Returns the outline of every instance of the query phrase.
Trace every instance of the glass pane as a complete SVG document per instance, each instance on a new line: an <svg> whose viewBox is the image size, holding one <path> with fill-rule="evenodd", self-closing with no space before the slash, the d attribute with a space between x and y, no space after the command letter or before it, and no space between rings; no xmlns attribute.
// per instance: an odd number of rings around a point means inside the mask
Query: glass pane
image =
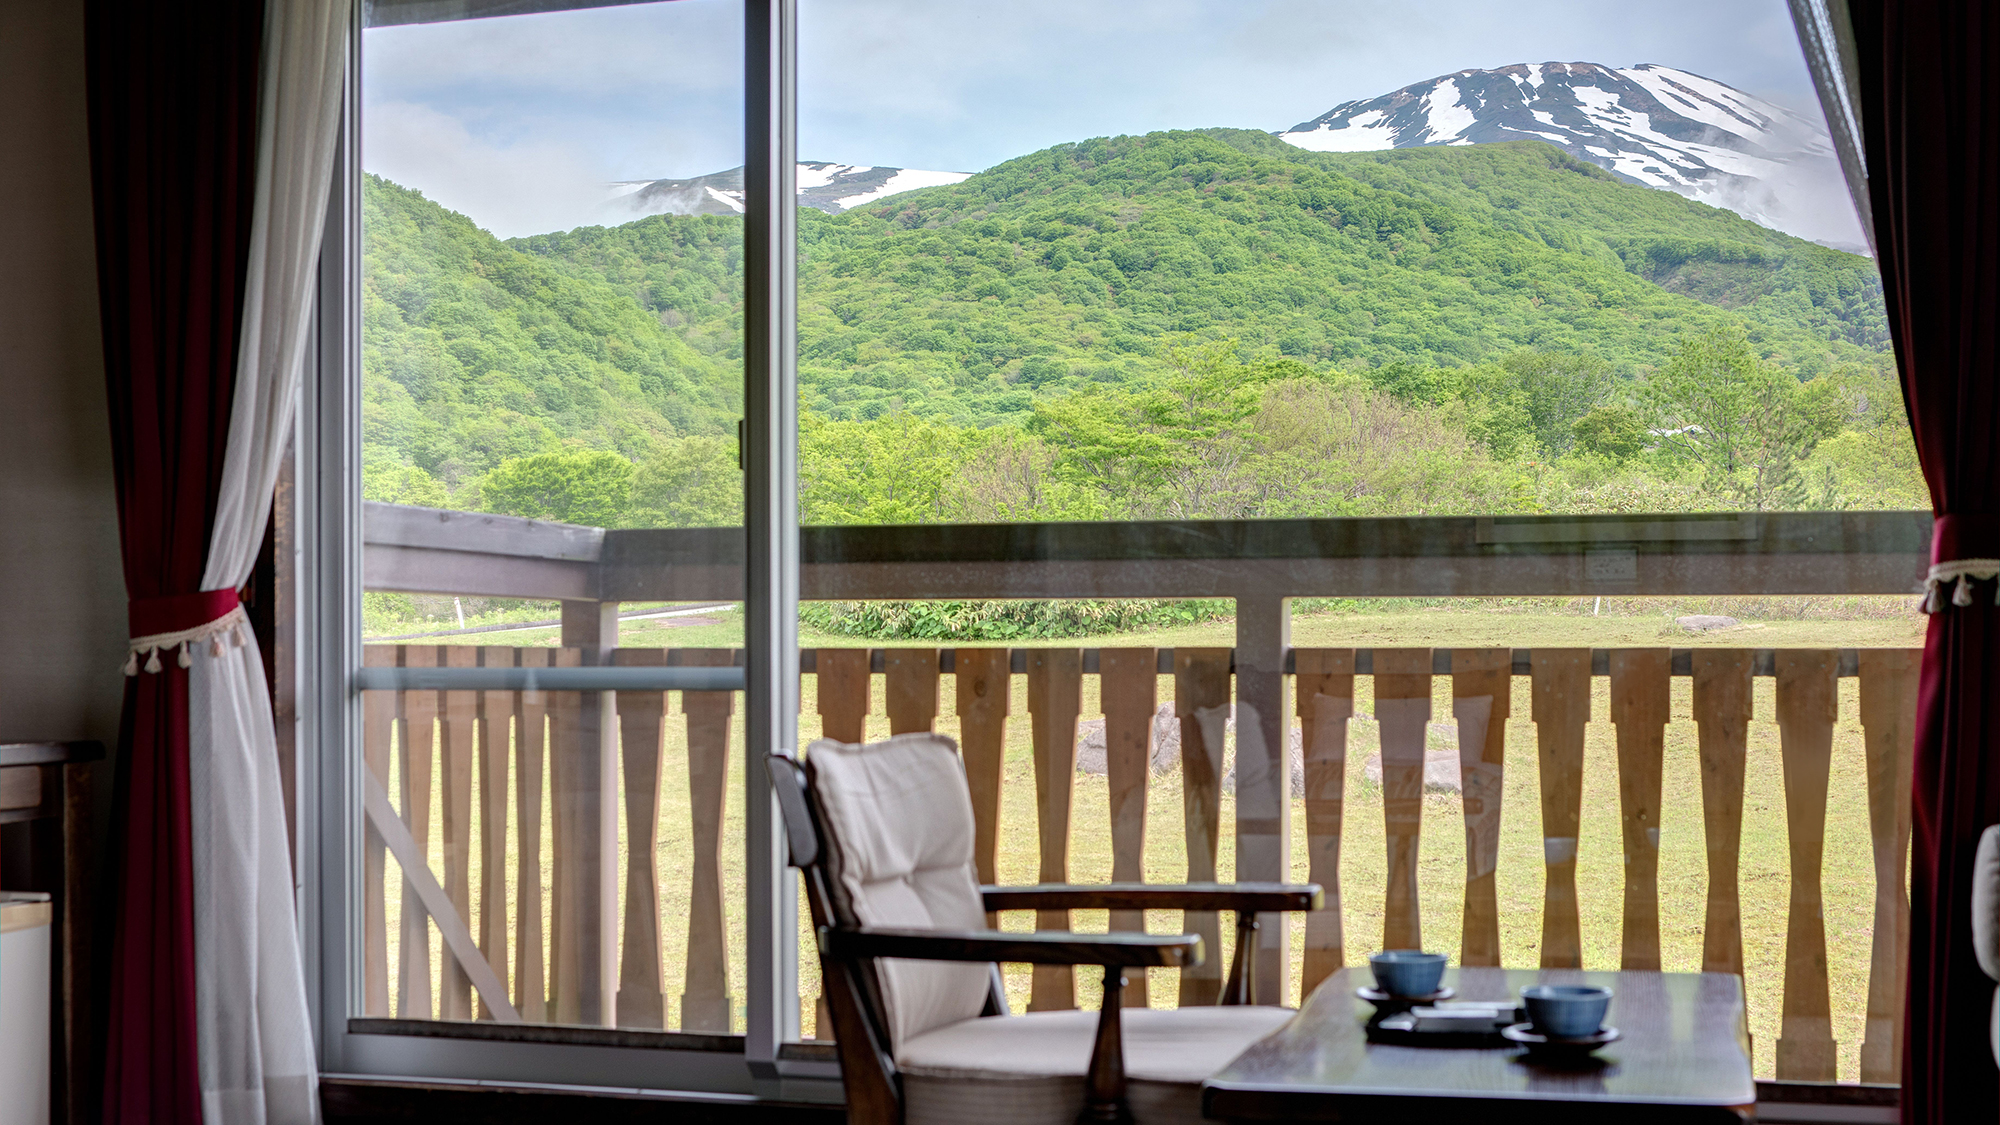
<svg viewBox="0 0 2000 1125"><path fill-rule="evenodd" d="M408 6L376 4L363 40L363 340L364 642L375 689L364 693L366 773L382 799L367 836L358 1017L397 1020L491 1020L722 1035L744 1032L744 739L741 690L676 690L675 669L743 667L743 480L735 449L743 399L742 301L743 7L730 0L687 0L400 24ZM643 689L546 690L527 681L528 670L586 668L662 669ZM417 668L453 668L485 679L416 686Z"/></svg>
<svg viewBox="0 0 2000 1125"><path fill-rule="evenodd" d="M1335 909L1266 927L1264 995L1295 1004L1331 971L1383 946L1423 945L1475 964L1742 968L1760 1077L1893 1080L1894 897L1878 894L1871 795L1904 735L1928 520L1890 352L1881 295L1783 3L1707 4L1664 21L1601 2L1534 9L1444 0L1399 6L1219 2L924 6L885 0L801 0L800 487L806 535L801 638L811 660L801 737L874 737L927 724L962 741L987 881L1311 879L1338 891ZM1145 925L1202 932L1212 956L1199 972L1155 971L1138 996L1158 1007L1213 999L1236 940L1215 918L1161 912ZM1789 930L1814 867L1792 879L1790 828L1825 810L1825 933ZM1015 1009L1096 1004L1093 974L1007 966ZM1784 996L1787 942L1826 955L1823 999ZM1787 793L1785 759L1830 754L1827 792ZM1710 886L1707 841L1739 832L1740 883ZM1786 1010L1827 1016L1832 1036L1779 1024ZM1078 928L1134 927L1141 919L1078 911ZM810 1034L817 984L806 956L800 985Z"/></svg>

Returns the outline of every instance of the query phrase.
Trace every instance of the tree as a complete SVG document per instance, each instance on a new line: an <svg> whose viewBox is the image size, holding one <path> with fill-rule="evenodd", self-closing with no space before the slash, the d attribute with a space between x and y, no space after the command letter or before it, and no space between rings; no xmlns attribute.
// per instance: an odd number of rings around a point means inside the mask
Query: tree
<svg viewBox="0 0 2000 1125"><path fill-rule="evenodd" d="M605 451L547 453L503 462L484 477L480 492L487 511L596 527L619 527L631 501L634 472L632 463L618 454Z"/></svg>
<svg viewBox="0 0 2000 1125"><path fill-rule="evenodd" d="M743 481L734 440L709 435L660 440L638 466L632 487L631 525L645 527L726 527L743 525Z"/></svg>
<svg viewBox="0 0 2000 1125"><path fill-rule="evenodd" d="M1740 328L1721 328L1685 340L1673 358L1641 390L1662 448L1701 465L1704 491L1759 510L1804 506L1808 490L1799 467L1821 441L1839 431L1845 407L1838 386L1828 379L1802 384L1793 376L1761 360Z"/></svg>
<svg viewBox="0 0 2000 1125"><path fill-rule="evenodd" d="M1600 456L1621 464L1644 450L1647 438L1644 422L1637 412L1627 407L1614 405L1595 407L1572 424L1572 433L1576 447L1584 452Z"/></svg>
<svg viewBox="0 0 2000 1125"><path fill-rule="evenodd" d="M1522 393L1521 400L1538 443L1551 454L1566 452L1575 442L1574 424L1608 399L1616 382L1609 364L1591 354L1523 349L1506 357L1500 365L1517 383Z"/></svg>

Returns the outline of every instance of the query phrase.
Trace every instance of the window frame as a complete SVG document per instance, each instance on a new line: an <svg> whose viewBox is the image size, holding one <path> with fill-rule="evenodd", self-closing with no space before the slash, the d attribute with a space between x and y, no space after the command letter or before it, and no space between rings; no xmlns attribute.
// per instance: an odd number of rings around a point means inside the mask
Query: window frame
<svg viewBox="0 0 2000 1125"><path fill-rule="evenodd" d="M357 4L350 26L348 68L320 266L317 341L297 424L300 748L299 903L307 982L323 1074L693 1091L834 1102L841 1098L837 1066L817 1052L786 1049L799 1035L796 875L789 868L762 757L769 752L796 753L799 684L797 643L798 543L795 333L796 222L796 0L741 0L745 35L745 279L744 446L747 551L745 605L745 930L731 938L746 942L746 1033L740 1037L540 1026L520 1034L496 1025L423 1021L425 1027L391 1032L358 1017L362 848L360 718L362 534L361 517L360 239L361 13Z"/></svg>

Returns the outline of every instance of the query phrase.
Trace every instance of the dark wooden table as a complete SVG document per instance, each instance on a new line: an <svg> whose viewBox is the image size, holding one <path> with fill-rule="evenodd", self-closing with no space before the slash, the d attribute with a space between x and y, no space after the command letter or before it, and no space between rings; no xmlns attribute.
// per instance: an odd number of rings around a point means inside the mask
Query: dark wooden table
<svg viewBox="0 0 2000 1125"><path fill-rule="evenodd" d="M1517 997L1521 986L1542 982L1602 984L1615 991L1606 1021L1624 1036L1582 1064L1563 1067L1530 1064L1520 1048L1443 1049L1368 1044L1363 1027L1375 1008L1353 996L1356 988L1372 982L1367 968L1347 968L1329 977L1282 1030L1256 1044L1204 1085L1206 1116L1233 1121L1301 1120L1409 1123L1445 1119L1486 1125L1512 1121L1548 1125L1570 1122L1653 1123L1735 1123L1753 1120L1756 1091L1750 1065L1741 980L1732 974L1483 969L1449 969L1445 980L1456 987L1458 1000L1502 1000Z"/></svg>

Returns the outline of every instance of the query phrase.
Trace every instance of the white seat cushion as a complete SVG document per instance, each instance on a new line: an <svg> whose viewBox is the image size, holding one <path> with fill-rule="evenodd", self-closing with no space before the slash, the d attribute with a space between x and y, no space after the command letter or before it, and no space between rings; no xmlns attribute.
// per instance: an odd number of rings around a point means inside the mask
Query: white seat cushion
<svg viewBox="0 0 2000 1125"><path fill-rule="evenodd" d="M903 1081L907 1125L1072 1125L1083 1105L1084 1085L1098 1019L1096 1011L1062 1011L964 1020L914 1036L895 1053ZM1199 1085L1259 1039L1279 1029L1297 1013L1282 1007L1194 1007L1176 1010L1125 1009L1121 1016L1129 1100L1137 1125L1196 1125L1202 1121Z"/></svg>
<svg viewBox="0 0 2000 1125"><path fill-rule="evenodd" d="M822 824L833 911L842 924L903 929L984 930L986 921L973 863L974 822L967 785L955 742L935 734L915 732L865 746L819 740L808 746L807 765ZM975 1017L984 1009L989 990L990 964L884 959L875 964L892 1049L927 1030Z"/></svg>

